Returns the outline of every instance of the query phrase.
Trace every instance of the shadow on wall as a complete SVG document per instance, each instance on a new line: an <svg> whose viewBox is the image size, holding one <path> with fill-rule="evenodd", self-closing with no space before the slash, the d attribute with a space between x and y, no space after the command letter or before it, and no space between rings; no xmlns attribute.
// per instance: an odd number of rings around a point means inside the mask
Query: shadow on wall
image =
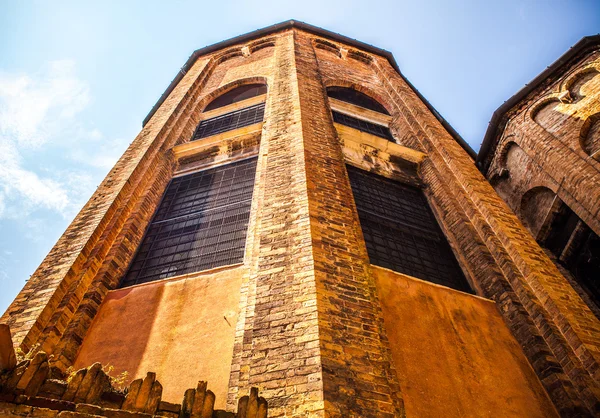
<svg viewBox="0 0 600 418"><path fill-rule="evenodd" d="M139 288L130 288L120 289L110 292L103 302L84 340L74 365L76 370L98 362L115 367L113 371L115 375L128 372L128 384L136 375L147 347L159 307L165 290L164 286L150 286Z"/></svg>
<svg viewBox="0 0 600 418"><path fill-rule="evenodd" d="M95 362L114 366L114 373L128 371L130 379L139 378L148 370L154 370L164 386L163 398L170 402L179 402L181 393L201 379L211 382L211 389L217 397L217 408L225 408L236 325L243 267L225 269L220 271L200 273L191 277L154 282L138 286L113 291L108 294L86 336L75 364L75 368L87 367Z"/></svg>

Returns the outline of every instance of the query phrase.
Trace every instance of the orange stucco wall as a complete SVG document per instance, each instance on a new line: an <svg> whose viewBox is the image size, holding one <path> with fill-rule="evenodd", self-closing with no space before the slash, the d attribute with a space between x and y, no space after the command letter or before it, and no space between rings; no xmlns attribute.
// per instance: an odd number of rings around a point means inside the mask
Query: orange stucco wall
<svg viewBox="0 0 600 418"><path fill-rule="evenodd" d="M402 390L407 417L488 417L492 416L513 417L536 417L545 418L558 416L546 393L519 346L506 327L493 302L409 277L381 268L372 266L383 310L385 324Z"/></svg>
<svg viewBox="0 0 600 418"><path fill-rule="evenodd" d="M216 407L225 409L233 346L243 268L234 268L184 279L156 282L112 291L108 294L83 342L75 364L76 369L98 362L114 366L114 374L127 370L131 379L142 377L149 371L155 372L164 389L163 400L180 403L186 389L195 387L198 380L208 380L208 386L216 395Z"/></svg>

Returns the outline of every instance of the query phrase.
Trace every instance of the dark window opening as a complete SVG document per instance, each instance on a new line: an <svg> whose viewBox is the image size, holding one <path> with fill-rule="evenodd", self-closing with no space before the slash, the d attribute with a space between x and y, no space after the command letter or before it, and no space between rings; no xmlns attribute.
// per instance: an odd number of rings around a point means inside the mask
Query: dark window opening
<svg viewBox="0 0 600 418"><path fill-rule="evenodd" d="M561 202L560 207L552 220L549 232L541 244L556 256L557 260L569 271L595 304L600 308L600 237L592 230L565 204Z"/></svg>
<svg viewBox="0 0 600 418"><path fill-rule="evenodd" d="M212 118L201 121L196 130L193 136L192 141L196 140L243 127L258 123L263 121L265 105L264 102L256 105L245 108Z"/></svg>
<svg viewBox="0 0 600 418"><path fill-rule="evenodd" d="M249 217L257 159L253 158L175 178L171 181L131 264L120 286L124 287L237 263L243 261L246 233Z"/></svg>
<svg viewBox="0 0 600 418"><path fill-rule="evenodd" d="M353 117L336 111L332 111L333 118L334 122L377 136L387 139L393 142L395 142L389 128L381 125L376 124Z"/></svg>
<svg viewBox="0 0 600 418"><path fill-rule="evenodd" d="M600 237L585 225L581 238L580 243L571 260L567 260L567 268L572 271L578 282L590 296L593 302L600 308Z"/></svg>
<svg viewBox="0 0 600 418"><path fill-rule="evenodd" d="M567 245L580 219L567 205L561 203L561 206L554 218L552 222L548 236L545 240L544 246L550 250L557 258L560 258L562 253Z"/></svg>
<svg viewBox="0 0 600 418"><path fill-rule="evenodd" d="M233 89L218 97L208 104L204 110L204 112L210 111L222 107L263 94L266 94L267 90L267 86L264 84L248 84Z"/></svg>
<svg viewBox="0 0 600 418"><path fill-rule="evenodd" d="M429 207L426 198L420 190L347 165L350 180L369 257L372 264L386 268L431 282L467 292L472 292L469 285L461 271L449 245Z"/></svg>
<svg viewBox="0 0 600 418"><path fill-rule="evenodd" d="M389 113L380 103L365 94L351 88L339 87L328 87L327 92L328 96L333 98L371 110L388 115Z"/></svg>

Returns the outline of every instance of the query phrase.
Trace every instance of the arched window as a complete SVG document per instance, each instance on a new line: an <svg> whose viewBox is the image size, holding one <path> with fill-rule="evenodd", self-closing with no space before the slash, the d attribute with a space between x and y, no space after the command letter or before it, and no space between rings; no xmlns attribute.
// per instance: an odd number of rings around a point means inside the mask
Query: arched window
<svg viewBox="0 0 600 418"><path fill-rule="evenodd" d="M356 90L350 88L334 86L327 88L327 95L332 98L362 107L383 114L389 115L389 112L377 101L365 94Z"/></svg>
<svg viewBox="0 0 600 418"><path fill-rule="evenodd" d="M554 192L548 188L541 186L528 190L522 197L520 210L522 222L530 229L533 236L537 238L540 234L545 222L550 214L556 196Z"/></svg>
<svg viewBox="0 0 600 418"><path fill-rule="evenodd" d="M391 142L395 142L393 137L386 123L374 123L371 117L365 115L366 112L357 111L354 109L338 106L334 107L332 103L332 114L334 122L377 136L390 140ZM389 117L387 110L378 102L365 94L353 89L335 86L327 88L327 93L329 98L357 106L371 112L376 112Z"/></svg>
<svg viewBox="0 0 600 418"><path fill-rule="evenodd" d="M264 84L247 84L233 89L218 97L208 104L204 110L206 112L254 97L267 93L267 86Z"/></svg>
<svg viewBox="0 0 600 418"><path fill-rule="evenodd" d="M535 187L524 194L521 206L521 213L525 222L532 230L539 244L551 252L555 257L557 262L568 270L579 285L587 295L586 301L593 303L600 307L600 238L574 211L549 189L544 187Z"/></svg>
<svg viewBox="0 0 600 418"><path fill-rule="evenodd" d="M265 102L263 101L243 108L234 110L211 117L207 119L203 119L197 127L191 140L193 141L262 122L264 117ZM261 95L266 93L268 87L264 84L249 84L241 86L229 91L218 97L208 104L204 111L205 112L214 110Z"/></svg>

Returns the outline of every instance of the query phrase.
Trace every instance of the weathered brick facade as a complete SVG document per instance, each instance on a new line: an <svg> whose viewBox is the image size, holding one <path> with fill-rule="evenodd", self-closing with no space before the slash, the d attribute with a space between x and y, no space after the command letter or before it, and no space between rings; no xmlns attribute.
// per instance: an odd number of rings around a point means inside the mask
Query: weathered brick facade
<svg viewBox="0 0 600 418"><path fill-rule="evenodd" d="M433 405L448 405L448 416L592 416L600 411L600 322L479 171L468 146L400 74L389 52L292 20L197 51L152 111L143 129L1 319L11 327L14 344L26 352L50 353L52 371L61 376L70 366L86 367L95 361L108 362L135 378L145 375L140 365L156 370L162 384L189 387L187 380L205 378L197 375L200 365L178 361L182 356L231 368L227 379L215 374L217 390L228 393L227 410L234 411L238 400L254 385L269 403L269 416L376 417L437 416ZM258 160L243 263L116 290L172 176L254 155ZM463 272L477 296L465 294L371 265L346 169L346 163L422 189ZM195 127L214 113L202 111L211 101L235 87L252 83L266 83L264 122L190 142ZM388 124L396 143L333 122L330 108L348 106L329 98L326 89L333 86L354 88L381 103L390 115L379 122ZM398 367L413 354L449 383L429 384L437 378ZM138 337L135 349L119 346L123 339L107 334L113 321ZM409 324L423 309L438 327L434 335ZM410 287L414 311L401 310L393 296ZM229 335L219 352L212 351L211 327L222 327L212 335ZM349 106L348 110L367 119L382 117ZM176 292L194 292L194 301L175 296ZM503 373L492 373L495 363L502 364ZM455 397L451 385L463 388ZM222 292L235 295L235 305Z"/></svg>
<svg viewBox="0 0 600 418"><path fill-rule="evenodd" d="M564 275L547 283L548 298L555 301L556 307L551 312L571 345L592 377L598 377L596 364L600 357L597 347L600 336L596 327L600 312L598 292L600 288L600 253L598 249L600 229L600 93L600 35L583 39L501 107L494 115L477 160L478 165L498 193L512 209Z"/></svg>

